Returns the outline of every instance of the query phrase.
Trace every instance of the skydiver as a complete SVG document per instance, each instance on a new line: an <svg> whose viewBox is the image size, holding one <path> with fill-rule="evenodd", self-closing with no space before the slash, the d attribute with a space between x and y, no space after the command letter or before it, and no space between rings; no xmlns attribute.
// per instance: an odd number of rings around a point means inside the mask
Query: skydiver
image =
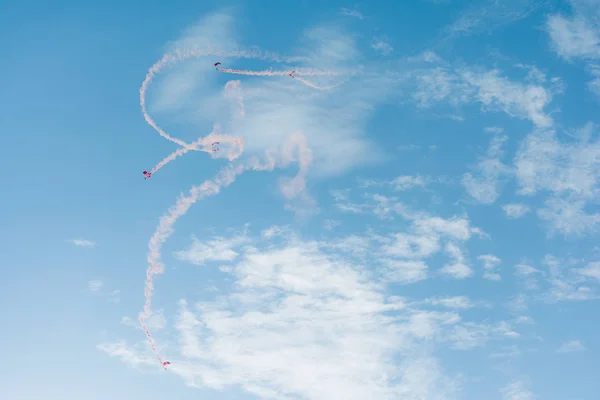
<svg viewBox="0 0 600 400"><path fill-rule="evenodd" d="M152 174L146 171L143 171L143 174L147 177L143 178L146 179L150 178Z"/></svg>

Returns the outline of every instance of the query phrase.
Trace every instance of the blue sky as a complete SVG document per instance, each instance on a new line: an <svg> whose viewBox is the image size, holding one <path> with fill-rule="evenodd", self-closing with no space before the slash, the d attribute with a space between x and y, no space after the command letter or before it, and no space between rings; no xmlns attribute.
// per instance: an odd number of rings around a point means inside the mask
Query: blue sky
<svg viewBox="0 0 600 400"><path fill-rule="evenodd" d="M599 107L600 95L600 3L594 0L477 2L424 0L394 5L377 2L142 2L83 4L79 2L4 2L0 16L0 68L2 217L0 315L2 322L0 392L1 398L124 399L416 399L593 400L600 389L598 381L600 250L598 246L600 172ZM149 115L169 134L189 144L212 133L223 137L220 152L188 151L145 180L141 174L181 147L162 138L143 118L138 91L150 66L177 49L207 52L166 66L149 83L146 100ZM146 321L162 358L173 363L166 372L160 367L139 324L149 250L164 263L164 274L155 275L151 317ZM219 73L212 66L218 60L225 69L296 71L316 89L288 76L253 76ZM158 224L191 190L202 197L170 225ZM233 168L241 172L215 195L202 196ZM243 152L229 162L236 149L229 139L243 140ZM234 53L253 50L257 58L233 57Z"/></svg>

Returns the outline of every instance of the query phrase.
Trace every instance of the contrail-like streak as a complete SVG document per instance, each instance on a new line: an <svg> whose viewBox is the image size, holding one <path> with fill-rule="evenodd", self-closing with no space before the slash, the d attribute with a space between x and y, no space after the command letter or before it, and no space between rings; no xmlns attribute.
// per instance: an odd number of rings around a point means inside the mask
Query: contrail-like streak
<svg viewBox="0 0 600 400"><path fill-rule="evenodd" d="M271 171L279 164L283 166L296 161L300 166L297 176L292 179L283 187L284 195L289 198L294 197L304 190L307 170L312 160L311 150L306 146L306 141L303 135L297 134L292 136L277 159L273 154L273 150L267 151L263 162L254 157L245 162L239 162L225 167L218 172L214 179L206 181L200 185L192 187L187 195L180 196L172 207L159 219L159 223L148 244L147 268L144 293L145 299L143 310L139 315L139 319L153 351L162 366L163 362L156 347L155 342L145 322L151 315L151 300L154 287L153 276L164 273L164 265L161 260L161 247L173 233L173 226L177 220L186 214L190 207L200 199L219 193L221 189L233 183L238 175L248 170L263 171ZM154 173L176 158L192 150L211 152L210 144L216 141L233 144L235 148L227 154L229 161L235 160L243 153L244 144L242 139L222 134L212 133L189 144L170 135L157 125L148 112L146 106L146 92L154 77L166 66L190 58L209 56L253 58L269 59L273 61L280 61L276 56L256 51L247 52L243 51L226 53L217 51L204 51L196 50L182 51L178 50L172 53L164 55L159 61L150 67L140 88L140 104L145 121L164 138L182 147L159 162L150 172ZM283 76L291 71L252 71L227 69L218 72L242 75L271 76ZM334 72L306 70L295 72L299 75L338 75ZM300 78L295 78L304 84L317 89L323 89Z"/></svg>

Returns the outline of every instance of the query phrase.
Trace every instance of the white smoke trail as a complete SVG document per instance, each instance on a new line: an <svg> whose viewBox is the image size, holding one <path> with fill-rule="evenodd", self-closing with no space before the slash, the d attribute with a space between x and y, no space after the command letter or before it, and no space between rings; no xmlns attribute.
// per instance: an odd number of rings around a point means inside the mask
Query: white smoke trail
<svg viewBox="0 0 600 400"><path fill-rule="evenodd" d="M177 150L162 160L151 170L151 174L157 171L176 158L190 151L207 151L205 139L199 139L195 142L189 144L177 138L173 137L160 128L148 113L146 106L146 95L148 87L156 75L167 66L187 59L208 56L248 58L257 58L280 62L282 60L278 57L270 53L264 53L257 50L249 51L226 52L207 50L176 50L172 53L165 54L160 60L150 67L139 90L140 96L140 104L144 118L149 125L159 133L162 137L183 147ZM219 67L218 72L242 75L267 76L277 76L288 75L292 71L273 71L269 70L259 71L228 69L220 69ZM340 75L340 72L332 71L321 71L306 69L296 71L294 75L305 75L309 76L320 75ZM323 90L328 90L337 86L325 87L321 87L299 77L295 79L314 89ZM221 139L225 142L233 140L225 138ZM293 60L293 58L288 58L287 60Z"/></svg>
<svg viewBox="0 0 600 400"><path fill-rule="evenodd" d="M151 175L176 158L192 150L197 150L209 153L213 153L211 145L214 142L218 141L222 143L230 143L235 145L237 149L228 153L227 160L232 161L237 158L243 153L244 145L243 140L240 138L232 137L228 135L211 133L207 136L201 138L193 142L187 147L180 148L163 159L151 170Z"/></svg>
<svg viewBox="0 0 600 400"><path fill-rule="evenodd" d="M154 353L162 365L163 361L158 352L153 339L145 321L151 314L151 298L153 290L153 276L164 273L164 266L162 262L160 253L162 246L173 233L173 226L178 219L185 215L191 206L200 199L212 195L218 194L223 187L227 187L234 182L236 176L247 170L256 170L271 171L277 163L272 150L266 152L266 162L262 163L256 158L252 158L247 162L229 166L221 170L213 180L209 180L198 186L193 186L187 196L180 196L175 204L159 220L159 224L148 245L149 251L147 258L148 264L144 289L145 303L142 311L139 316L142 327L147 336ZM140 88L140 103L145 120L152 127L163 137L181 146L181 148L172 153L160 162L152 170L152 174L176 158L191 150L209 152L208 146L215 141L234 144L236 148L228 156L228 160L233 161L243 153L243 141L239 138L233 138L227 135L213 133L190 144L171 136L158 126L147 112L145 99L147 90L155 75L168 65L189 58L213 55L220 56L269 59L279 61L275 56L262 54L256 51L247 52L224 53L216 51L202 51L198 50L182 51L178 50L171 54L167 54L150 68ZM305 137L300 134L293 136L283 152L280 163L284 166L296 160L300 166L298 175L281 188L285 196L289 198L295 196L304 189L307 169L312 160L310 149L306 148ZM277 75L267 71L258 72L241 70L232 70L228 73L247 75L272 76ZM293 156L293 148L298 148L298 157ZM317 75L327 73L313 73Z"/></svg>
<svg viewBox="0 0 600 400"><path fill-rule="evenodd" d="M225 96L233 100L237 103L237 113L236 117L245 117L245 111L244 100L242 91L241 86L241 82L238 80L233 80L226 83L224 91Z"/></svg>
<svg viewBox="0 0 600 400"><path fill-rule="evenodd" d="M229 166L222 169L213 180L208 180L200 185L192 187L187 196L180 196L174 205L160 219L157 229L149 241L148 266L144 292L145 298L145 303L139 318L143 328L150 342L152 349L162 365L162 359L157 351L152 337L144 321L151 315L151 298L153 290L153 276L164 273L164 265L161 260L161 247L173 233L173 226L178 219L185 215L191 206L199 200L209 196L218 194L222 188L226 187L233 183L236 177L247 170L264 171L272 171L277 164L272 150L266 152L266 162L261 163L255 156L247 162ZM296 160L300 166L297 176L291 180L292 184L285 194L290 197L297 195L305 186L306 171L312 159L310 149L306 147L306 141L303 135L297 134L292 137L284 150L279 164L283 167ZM292 154L293 148L298 148L298 154L295 158Z"/></svg>
<svg viewBox="0 0 600 400"><path fill-rule="evenodd" d="M237 74L241 75L256 76L283 76L288 75L292 72L294 72L294 75L311 76L338 76L343 74L335 71L324 71L308 69L298 70L281 70L277 71L269 70L256 71L250 70L246 70L223 68L218 68L217 71L224 73Z"/></svg>

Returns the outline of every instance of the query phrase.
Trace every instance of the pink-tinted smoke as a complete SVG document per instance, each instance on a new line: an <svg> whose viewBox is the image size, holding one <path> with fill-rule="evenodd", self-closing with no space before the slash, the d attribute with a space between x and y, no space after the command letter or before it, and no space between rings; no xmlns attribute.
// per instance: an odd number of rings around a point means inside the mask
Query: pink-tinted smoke
<svg viewBox="0 0 600 400"><path fill-rule="evenodd" d="M164 265L161 260L161 247L173 233L173 226L177 220L186 214L190 207L200 199L219 193L221 189L228 186L235 181L236 177L247 170L262 171L271 171L278 165L285 166L296 160L300 165L299 171L296 177L291 180L292 184L286 196L294 197L305 187L306 171L311 161L310 149L307 148L304 136L296 133L291 139L283 150L278 162L273 150L266 152L265 161L261 162L258 158L252 157L246 162L228 166L219 171L213 180L208 180L198 186L192 187L188 195L179 197L175 204L159 220L158 227L149 242L148 265L144 290L145 302L143 310L139 316L140 321L156 356L162 364L162 360L156 349L154 341L145 323L145 319L151 315L151 300L153 289L153 276L164 273ZM294 149L298 151L297 155L292 154Z"/></svg>
<svg viewBox="0 0 600 400"><path fill-rule="evenodd" d="M159 220L159 224L148 245L149 249L144 293L146 302L139 316L142 327L148 338L153 352L163 366L163 363L151 334L145 322L151 315L151 301L153 289L153 276L164 273L164 268L160 253L162 246L172 234L175 222L184 215L195 202L205 197L218 194L222 188L230 185L238 175L247 170L270 171L278 164L285 166L292 162L298 162L300 167L297 175L281 188L287 198L294 197L304 189L307 169L311 161L311 153L302 134L295 134L285 146L278 162L273 150L267 151L263 162L254 157L245 162L223 168L213 180L209 180L198 186L194 186L186 196L180 196L176 202ZM278 57L258 52L244 52L226 53L215 51L202 51L198 50L182 51L178 50L164 56L150 68L140 88L140 103L145 121L163 137L181 146L181 148L172 153L156 165L150 172L154 173L174 159L192 150L199 151L212 152L211 143L215 141L233 144L234 148L226 157L231 161L237 159L243 152L244 147L242 139L216 133L212 133L189 144L170 135L157 125L147 112L146 103L146 92L155 75L168 65L189 58L205 56L220 56L269 59L279 61ZM247 75L272 76L281 74L264 71L229 70L220 72ZM333 73L302 71L303 75L333 75ZM299 151L294 156L294 149Z"/></svg>
<svg viewBox="0 0 600 400"><path fill-rule="evenodd" d="M163 159L151 170L151 174L154 173L176 158L190 151L202 151L211 152L206 147L206 138L202 138L190 144L183 141L170 135L159 126L156 123L148 113L146 105L146 96L148 87L156 75L163 69L171 64L192 58L197 58L207 56L267 59L273 61L280 61L279 57L268 53L262 53L257 50L253 51L224 52L208 50L176 50L172 53L165 54L160 60L150 67L139 90L140 96L140 104L144 118L148 124L164 138L183 147ZM269 70L259 71L228 69L220 69L219 67L218 72L242 75L267 76L280 76L287 75L292 71L273 71ZM295 72L295 75L305 75L309 76L320 75L338 75L341 73L334 71L322 71L305 69ZM321 87L297 76L296 80L310 87L320 90L329 90L336 86L325 87ZM232 139L225 136L221 136L223 142L231 142L241 148L241 139Z"/></svg>

